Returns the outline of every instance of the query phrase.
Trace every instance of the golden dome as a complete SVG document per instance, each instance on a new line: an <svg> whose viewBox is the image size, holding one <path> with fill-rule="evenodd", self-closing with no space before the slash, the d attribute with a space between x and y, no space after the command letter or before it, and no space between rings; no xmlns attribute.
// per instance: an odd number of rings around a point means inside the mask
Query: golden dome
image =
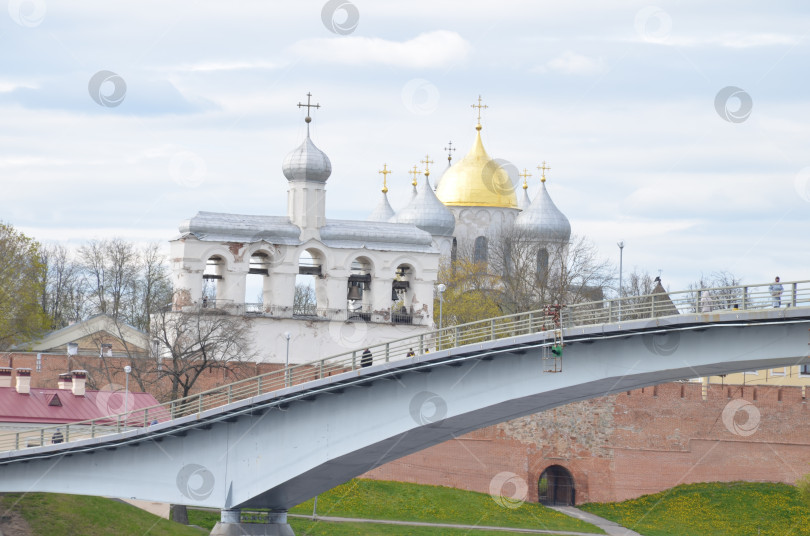
<svg viewBox="0 0 810 536"><path fill-rule="evenodd" d="M476 126L476 137L472 147L468 154L445 171L440 180L436 193L437 197L447 206L483 206L513 208L518 208L514 185L507 173L496 161L491 159L484 149L480 134L480 126Z"/></svg>

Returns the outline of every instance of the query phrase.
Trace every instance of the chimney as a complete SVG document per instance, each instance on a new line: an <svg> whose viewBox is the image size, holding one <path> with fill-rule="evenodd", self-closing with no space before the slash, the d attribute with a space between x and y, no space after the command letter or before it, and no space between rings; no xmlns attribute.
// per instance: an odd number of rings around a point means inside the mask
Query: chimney
<svg viewBox="0 0 810 536"><path fill-rule="evenodd" d="M16 389L19 394L29 394L30 392L31 375L32 369L30 368L16 368Z"/></svg>
<svg viewBox="0 0 810 536"><path fill-rule="evenodd" d="M87 372L84 370L72 370L72 391L75 396L85 396L85 388L86 376Z"/></svg>
<svg viewBox="0 0 810 536"><path fill-rule="evenodd" d="M8 367L0 367L0 387L6 387L10 388L12 385L12 368Z"/></svg>
<svg viewBox="0 0 810 536"><path fill-rule="evenodd" d="M72 387L72 375L69 373L59 373L57 388L61 390L70 390Z"/></svg>

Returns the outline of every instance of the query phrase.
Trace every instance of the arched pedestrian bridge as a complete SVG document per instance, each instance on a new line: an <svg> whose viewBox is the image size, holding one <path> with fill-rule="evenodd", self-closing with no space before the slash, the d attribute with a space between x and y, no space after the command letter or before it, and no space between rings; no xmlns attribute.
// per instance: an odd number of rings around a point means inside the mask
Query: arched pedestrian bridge
<svg viewBox="0 0 810 536"><path fill-rule="evenodd" d="M372 347L373 366L361 367L362 349L246 380L154 408L62 427L66 443L25 448L29 444L45 444L54 430L0 434L0 491L39 491L123 497L222 508L224 522L215 529L216 534L291 534L285 515L286 509L382 464L480 428L572 402L670 381L741 371L810 364L810 280L786 284L778 309L765 285L661 294L586 304L495 318ZM236 532L241 508L270 508L272 523ZM562 347L561 357L551 350Z"/></svg>

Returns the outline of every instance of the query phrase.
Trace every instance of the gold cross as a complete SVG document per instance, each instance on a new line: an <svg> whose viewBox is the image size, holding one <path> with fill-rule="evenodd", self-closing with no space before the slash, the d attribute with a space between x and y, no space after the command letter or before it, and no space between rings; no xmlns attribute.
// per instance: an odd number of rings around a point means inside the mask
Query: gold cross
<svg viewBox="0 0 810 536"><path fill-rule="evenodd" d="M474 104L470 106L477 109L478 107L478 118L477 116L478 125L480 125L481 113L482 108L485 109L489 107L487 105L483 105L481 104L482 100L481 96L479 94L478 100L478 104Z"/></svg>
<svg viewBox="0 0 810 536"><path fill-rule="evenodd" d="M384 175L384 183L382 191L383 193L387 193L388 192L387 185L387 175L391 173L392 173L392 171L387 169L387 164L384 164L384 169L377 172Z"/></svg>
<svg viewBox="0 0 810 536"><path fill-rule="evenodd" d="M538 166L537 169L541 171L542 176L541 177L541 182L545 182L545 171L549 170L552 168L546 166L546 162L544 161L543 161L541 166Z"/></svg>
<svg viewBox="0 0 810 536"><path fill-rule="evenodd" d="M457 149L452 146L452 141L448 142L448 146L444 148L448 153L448 161L449 163L452 159L452 152L456 150Z"/></svg>
<svg viewBox="0 0 810 536"><path fill-rule="evenodd" d="M421 173L418 168L417 165L414 165L412 170L408 172L413 175L413 179L412 184L415 188L417 185L417 178L420 173Z"/></svg>
<svg viewBox="0 0 810 536"><path fill-rule="evenodd" d="M308 124L311 120L310 113L310 108L320 108L319 103L312 106L310 100L312 95L309 91L307 94L307 104L303 104L299 102L297 105L299 108L303 107L307 107L307 115L305 120Z"/></svg>
<svg viewBox="0 0 810 536"><path fill-rule="evenodd" d="M518 175L524 178L523 190L528 188L527 182L527 178L532 176L528 173L526 168L524 168L523 172Z"/></svg>
<svg viewBox="0 0 810 536"><path fill-rule="evenodd" d="M429 165L433 163L435 163L429 159L429 155L426 154L426 158L427 159L419 161L424 164L425 164L425 175L429 177L430 172L429 171Z"/></svg>

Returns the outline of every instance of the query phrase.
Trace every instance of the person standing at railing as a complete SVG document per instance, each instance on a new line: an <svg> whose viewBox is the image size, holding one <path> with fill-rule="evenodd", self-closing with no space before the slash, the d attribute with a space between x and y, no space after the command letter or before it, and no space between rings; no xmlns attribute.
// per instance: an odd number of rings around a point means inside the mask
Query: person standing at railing
<svg viewBox="0 0 810 536"><path fill-rule="evenodd" d="M52 444L58 444L63 442L64 438L59 428L57 428L57 430L53 433L51 441L52 441Z"/></svg>
<svg viewBox="0 0 810 536"><path fill-rule="evenodd" d="M781 305L781 296L783 291L783 287L780 282L780 278L777 276L773 284L771 284L768 288L771 294L773 302L772 303L774 308L779 308Z"/></svg>
<svg viewBox="0 0 810 536"><path fill-rule="evenodd" d="M367 367L372 366L373 361L373 357L372 353L369 348L366 348L362 354L361 359L361 367Z"/></svg>

